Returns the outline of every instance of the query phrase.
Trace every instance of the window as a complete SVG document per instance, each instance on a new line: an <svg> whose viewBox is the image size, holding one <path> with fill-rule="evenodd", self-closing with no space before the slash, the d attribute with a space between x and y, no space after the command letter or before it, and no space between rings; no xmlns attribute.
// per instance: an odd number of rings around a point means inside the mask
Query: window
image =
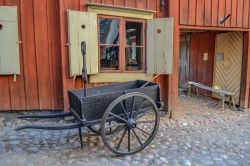
<svg viewBox="0 0 250 166"><path fill-rule="evenodd" d="M130 19L119 17L103 16L99 16L98 20L99 32L99 68L100 72L145 72L145 21L136 19Z"/></svg>

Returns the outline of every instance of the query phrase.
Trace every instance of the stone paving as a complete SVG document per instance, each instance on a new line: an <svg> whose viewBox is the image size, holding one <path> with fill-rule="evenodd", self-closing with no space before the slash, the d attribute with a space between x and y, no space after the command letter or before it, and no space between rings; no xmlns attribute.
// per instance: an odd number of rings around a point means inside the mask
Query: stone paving
<svg viewBox="0 0 250 166"><path fill-rule="evenodd" d="M84 148L81 150L77 130L55 131L36 130L14 131L13 129L24 122L14 119L19 113L0 113L0 166L35 166L44 165L48 166L67 165L112 165L126 166L131 165L159 165L188 166L192 165L196 166L217 165L219 166L236 165L250 166L250 111L241 112L239 111L235 112L229 109L223 111L219 110L218 102L202 96L188 97L182 94L179 98L178 112L176 120L170 120L166 117L162 117L158 133L153 142L144 150L136 154L128 156L120 157L115 156L105 149L100 137L92 134L86 129L84 132Z"/></svg>

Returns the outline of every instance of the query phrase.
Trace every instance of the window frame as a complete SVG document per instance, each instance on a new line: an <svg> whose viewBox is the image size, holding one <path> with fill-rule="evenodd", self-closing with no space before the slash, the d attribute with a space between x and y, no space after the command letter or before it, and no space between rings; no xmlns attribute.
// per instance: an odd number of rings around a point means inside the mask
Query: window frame
<svg viewBox="0 0 250 166"><path fill-rule="evenodd" d="M104 15L97 15L97 19L98 37L98 69L100 73L146 73L146 20L142 19L138 19L123 17L112 16ZM102 46L115 45L117 44L101 44L100 41L100 19L103 18L118 19L119 21L119 44L116 45L119 47L119 68L118 70L108 69L103 69L101 68L100 59L101 54L100 53L100 47ZM131 22L142 23L142 33L141 31L142 38L142 42L143 44L139 46L136 46L136 48L142 48L142 69L140 70L126 70L126 60L125 49L128 48L126 44L126 22Z"/></svg>

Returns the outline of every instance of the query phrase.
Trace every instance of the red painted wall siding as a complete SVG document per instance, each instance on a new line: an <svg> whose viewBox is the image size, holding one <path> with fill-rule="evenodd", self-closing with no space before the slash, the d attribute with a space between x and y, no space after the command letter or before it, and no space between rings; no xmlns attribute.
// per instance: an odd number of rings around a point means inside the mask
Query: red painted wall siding
<svg viewBox="0 0 250 166"><path fill-rule="evenodd" d="M250 5L249 0L179 0L180 2L179 12L180 14L180 20L179 20L181 25L190 25L203 26L224 27L229 27L246 28L250 28L250 15L249 11ZM226 20L224 24L219 23L221 19L225 18L228 14L232 14L230 18Z"/></svg>
<svg viewBox="0 0 250 166"><path fill-rule="evenodd" d="M69 77L68 50L66 45L67 41L67 25L66 10L71 9L75 10L86 11L86 3L90 2L95 3L105 4L145 9L157 11L155 17L167 17L167 7L162 11L160 11L160 0L0 0L0 6L9 6L13 5L18 7L19 35L19 40L23 42L20 46L20 53L21 75L17 76L17 81L14 83L12 76L0 76L0 111L5 110L60 110L68 108L68 103L67 90L82 87L81 79L77 78L74 84L72 78ZM167 101L167 76L162 76L155 81L160 82L162 89L162 98ZM97 85L90 84L87 86L95 86Z"/></svg>
<svg viewBox="0 0 250 166"><path fill-rule="evenodd" d="M19 0L2 0L0 3L1 6L18 6L19 36L19 40L23 42L20 46L20 53L21 75L17 76L16 82L14 82L12 76L0 76L0 110L18 110L49 109L63 109L62 96L61 70L60 57L61 59L60 46L59 21L58 0L27 0L23 1Z"/></svg>

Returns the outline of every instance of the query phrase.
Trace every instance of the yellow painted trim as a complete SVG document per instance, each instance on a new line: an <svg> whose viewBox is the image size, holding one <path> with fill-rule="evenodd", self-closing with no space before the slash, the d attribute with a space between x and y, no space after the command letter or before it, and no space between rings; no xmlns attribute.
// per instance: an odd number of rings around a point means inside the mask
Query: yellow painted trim
<svg viewBox="0 0 250 166"><path fill-rule="evenodd" d="M88 9L88 12L93 12L98 14L107 15L117 16L133 18L148 19L153 19L153 15L155 12L156 11L149 10L145 10L134 8L123 7L108 5L98 4L92 3L88 3L87 5Z"/></svg>
<svg viewBox="0 0 250 166"><path fill-rule="evenodd" d="M123 82L135 80L145 80L149 81L153 79L153 75L152 74L140 73L100 73L98 74L90 75L90 83L97 83L119 82Z"/></svg>

